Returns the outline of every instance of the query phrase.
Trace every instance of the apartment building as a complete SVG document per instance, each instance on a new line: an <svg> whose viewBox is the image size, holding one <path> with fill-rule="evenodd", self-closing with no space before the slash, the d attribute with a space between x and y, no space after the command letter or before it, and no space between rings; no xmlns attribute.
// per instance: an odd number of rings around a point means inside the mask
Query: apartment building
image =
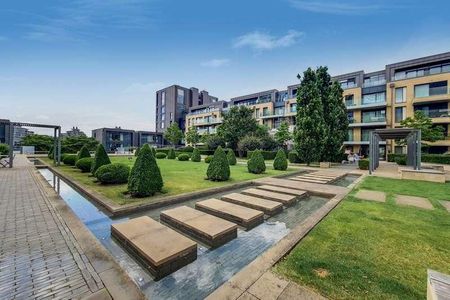
<svg viewBox="0 0 450 300"><path fill-rule="evenodd" d="M127 151L133 147L140 147L146 144L157 146L163 145L163 137L161 133L154 132L148 131L136 131L128 129L123 129L120 127L113 128L101 128L92 130L92 137L96 139L100 143L104 146L107 152L114 152L120 149Z"/></svg>
<svg viewBox="0 0 450 300"><path fill-rule="evenodd" d="M432 119L433 124L444 127L445 139L431 143L429 151L433 153L444 153L450 150L450 94L449 90L450 74L450 52L434 55L386 65L382 70L368 73L357 71L332 77L333 81L338 81L343 89L343 100L346 105L349 122L348 137L344 144L347 150L364 155L368 155L369 136L370 132L379 128L391 128L400 127L400 122L408 117L412 117L415 111L419 110ZM231 107L237 105L244 105L252 108L259 123L267 126L274 133L283 121L288 121L291 132L294 127L297 108L296 97L299 84L287 86L286 90L280 90L273 89L232 98L228 101L218 101L188 108L183 128L196 126L201 134L215 133L222 120L222 114ZM401 153L405 151L404 147L395 144L395 141L381 142L380 153L382 158L387 153Z"/></svg>

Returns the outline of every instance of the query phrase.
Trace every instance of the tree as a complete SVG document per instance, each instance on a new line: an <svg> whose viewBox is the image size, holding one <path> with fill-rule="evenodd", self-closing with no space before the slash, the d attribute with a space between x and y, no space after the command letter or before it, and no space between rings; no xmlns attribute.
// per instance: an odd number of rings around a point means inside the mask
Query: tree
<svg viewBox="0 0 450 300"><path fill-rule="evenodd" d="M77 155L77 160L84 158L88 158L91 157L89 150L87 147L88 146L83 146L80 150Z"/></svg>
<svg viewBox="0 0 450 300"><path fill-rule="evenodd" d="M441 126L433 126L432 120L428 117L420 110L416 110L414 113L414 117L409 117L405 119L400 123L402 127L408 128L421 129L421 140L428 142L434 142L438 140L444 140L444 133L445 129ZM399 144L404 145L406 141L400 141ZM422 144L422 147L426 148L427 146Z"/></svg>
<svg viewBox="0 0 450 300"><path fill-rule="evenodd" d="M318 161L321 157L322 150L324 143L324 137L326 133L326 129L323 114L323 107L321 99L321 95L318 89L316 73L309 67L303 74L303 78L299 87L297 97L297 106L296 127L294 135L295 147L297 151L301 154L302 158L308 165L314 161ZM300 75L297 76L300 80Z"/></svg>
<svg viewBox="0 0 450 300"><path fill-rule="evenodd" d="M198 144L200 140L200 136L195 126L191 126L186 133L186 143L194 146L195 148L197 144Z"/></svg>
<svg viewBox="0 0 450 300"><path fill-rule="evenodd" d="M167 128L164 134L164 138L168 141L175 147L183 137L183 133L176 122L174 122Z"/></svg>
<svg viewBox="0 0 450 300"><path fill-rule="evenodd" d="M260 150L255 150L252 154L250 158L247 162L247 167L249 172L255 174L260 174L265 172L266 168L264 158Z"/></svg>
<svg viewBox="0 0 450 300"><path fill-rule="evenodd" d="M209 150L216 150L219 146L224 147L225 147L225 142L223 138L219 136L214 134L215 135L206 135L203 139Z"/></svg>
<svg viewBox="0 0 450 300"><path fill-rule="evenodd" d="M245 136L252 132L255 132L258 128L257 122L253 115L253 110L245 106L232 106L229 111L223 114L223 123L218 127L217 131L219 136L223 138L228 145L229 148L236 150L238 141Z"/></svg>
<svg viewBox="0 0 450 300"><path fill-rule="evenodd" d="M273 163L273 168L276 170L281 170L283 171L287 169L288 165L288 164L285 152L284 150L280 149L277 153Z"/></svg>
<svg viewBox="0 0 450 300"><path fill-rule="evenodd" d="M230 177L230 169L228 160L226 155L222 148L220 146L215 150L214 155L208 167L207 172L207 179L213 181L227 181Z"/></svg>
<svg viewBox="0 0 450 300"><path fill-rule="evenodd" d="M91 173L96 176L96 172L101 166L111 164L111 162L108 155L105 150L104 146L101 144L100 143L97 147L94 157L94 159L91 168Z"/></svg>
<svg viewBox="0 0 450 300"><path fill-rule="evenodd" d="M237 146L237 149L241 152L253 151L260 148L261 146L261 139L255 136L251 135L247 135L240 139Z"/></svg>
<svg viewBox="0 0 450 300"><path fill-rule="evenodd" d="M49 151L53 146L54 142L54 138L50 136L46 135L32 134L26 136L22 138L21 145L24 146L34 146L36 151Z"/></svg>
<svg viewBox="0 0 450 300"><path fill-rule="evenodd" d="M191 161L195 162L199 162L201 161L201 157L200 152L198 148L194 148L193 153L192 151Z"/></svg>
<svg viewBox="0 0 450 300"><path fill-rule="evenodd" d="M291 138L291 134L289 131L289 124L285 121L283 121L280 125L275 134L275 139L279 145L281 145L285 150L287 147L287 143Z"/></svg>
<svg viewBox="0 0 450 300"><path fill-rule="evenodd" d="M142 147L134 165L131 170L131 171L128 183L128 190L130 194L134 197L144 197L153 195L157 192L161 192L163 185L163 181L160 170L149 146L147 144Z"/></svg>
<svg viewBox="0 0 450 300"><path fill-rule="evenodd" d="M82 136L70 136L64 137L61 141L61 149L62 153L76 153L80 151L83 146L86 146L89 151L94 151L99 143L97 140L91 137L87 137L84 135L80 135Z"/></svg>

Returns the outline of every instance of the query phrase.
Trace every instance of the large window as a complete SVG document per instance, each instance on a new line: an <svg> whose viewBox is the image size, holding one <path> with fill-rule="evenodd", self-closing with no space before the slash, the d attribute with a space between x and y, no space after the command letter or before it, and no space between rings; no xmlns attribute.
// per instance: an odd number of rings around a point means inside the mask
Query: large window
<svg viewBox="0 0 450 300"><path fill-rule="evenodd" d="M374 111L370 111L362 112L362 122L365 123L381 122L385 122L386 121L385 114L386 116L386 111L384 110L378 110Z"/></svg>
<svg viewBox="0 0 450 300"><path fill-rule="evenodd" d="M406 113L406 107L396 107L395 110L395 122L398 123L399 123L405 119Z"/></svg>
<svg viewBox="0 0 450 300"><path fill-rule="evenodd" d="M354 139L353 129L348 129L348 134L347 141L353 141Z"/></svg>
<svg viewBox="0 0 450 300"><path fill-rule="evenodd" d="M342 89L345 89L352 88L356 87L356 82L355 78L352 78L347 80L341 81L338 83L340 84Z"/></svg>
<svg viewBox="0 0 450 300"><path fill-rule="evenodd" d="M369 104L382 103L386 101L385 92L381 92L379 93L375 93L363 95L362 104Z"/></svg>
<svg viewBox="0 0 450 300"><path fill-rule="evenodd" d="M165 104L166 92L164 91L162 91L161 96L161 105L164 106Z"/></svg>
<svg viewBox="0 0 450 300"><path fill-rule="evenodd" d="M440 64L428 67L404 71L399 71L395 72L393 80L399 80L409 78L413 78L422 76L431 75L442 73L450 72L450 64L448 63L443 63L445 64Z"/></svg>
<svg viewBox="0 0 450 300"><path fill-rule="evenodd" d="M180 89L178 89L177 92L177 103L180 104L184 104L185 102L185 95L184 90Z"/></svg>
<svg viewBox="0 0 450 300"><path fill-rule="evenodd" d="M352 110L351 112L347 112L347 116L349 124L350 123L354 123L354 113Z"/></svg>
<svg viewBox="0 0 450 300"><path fill-rule="evenodd" d="M345 96L345 105L347 106L351 106L355 105L354 100L354 95L349 95Z"/></svg>
<svg viewBox="0 0 450 300"><path fill-rule="evenodd" d="M385 75L383 74L379 74L381 75L376 75L364 78L364 87L369 87L382 85L386 84Z"/></svg>
<svg viewBox="0 0 450 300"><path fill-rule="evenodd" d="M265 107L264 109L263 107L263 116L269 116L270 112L269 113L269 108Z"/></svg>
<svg viewBox="0 0 450 300"><path fill-rule="evenodd" d="M406 87L395 88L395 103L402 103L406 102Z"/></svg>
<svg viewBox="0 0 450 300"><path fill-rule="evenodd" d="M417 85L414 87L415 97L416 98L426 97L430 96L441 95L447 94L448 90L447 85L447 81L439 81L441 82L436 82L427 84Z"/></svg>
<svg viewBox="0 0 450 300"><path fill-rule="evenodd" d="M290 112L293 113L297 112L297 105L296 103L292 103L291 105L290 103Z"/></svg>

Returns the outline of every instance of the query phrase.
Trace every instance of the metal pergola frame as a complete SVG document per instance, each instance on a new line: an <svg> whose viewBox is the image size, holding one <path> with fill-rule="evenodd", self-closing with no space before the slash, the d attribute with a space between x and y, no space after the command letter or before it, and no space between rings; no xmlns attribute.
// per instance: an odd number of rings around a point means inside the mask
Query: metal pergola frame
<svg viewBox="0 0 450 300"><path fill-rule="evenodd" d="M415 170L420 170L421 166L421 129L403 128L390 128L386 129L377 129L370 132L369 139L369 174L376 170L379 165L379 142L389 139L399 140L400 139L405 139L407 143L407 166L413 166Z"/></svg>
<svg viewBox="0 0 450 300"><path fill-rule="evenodd" d="M14 153L13 145L14 139L14 126L32 127L43 128L52 128L54 131L54 140L53 151L54 163L59 166L61 161L61 126L57 125L39 124L34 123L16 122L12 122L4 120L0 120L0 124L5 124L8 126L9 136L9 167L11 168L13 167Z"/></svg>

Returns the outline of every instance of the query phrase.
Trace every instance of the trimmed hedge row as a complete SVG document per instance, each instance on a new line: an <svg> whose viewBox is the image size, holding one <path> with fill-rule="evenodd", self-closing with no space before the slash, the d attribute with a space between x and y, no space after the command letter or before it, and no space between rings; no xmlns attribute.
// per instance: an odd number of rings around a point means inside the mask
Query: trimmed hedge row
<svg viewBox="0 0 450 300"><path fill-rule="evenodd" d="M369 160L367 159L361 159L358 161L358 165L359 169L364 170L368 170L369 168Z"/></svg>
<svg viewBox="0 0 450 300"><path fill-rule="evenodd" d="M422 154L421 158L422 162L430 163L449 164L450 164L450 155L442 154ZM404 159L406 162L406 154L388 154L388 161L391 162L396 162L398 161L403 162Z"/></svg>

